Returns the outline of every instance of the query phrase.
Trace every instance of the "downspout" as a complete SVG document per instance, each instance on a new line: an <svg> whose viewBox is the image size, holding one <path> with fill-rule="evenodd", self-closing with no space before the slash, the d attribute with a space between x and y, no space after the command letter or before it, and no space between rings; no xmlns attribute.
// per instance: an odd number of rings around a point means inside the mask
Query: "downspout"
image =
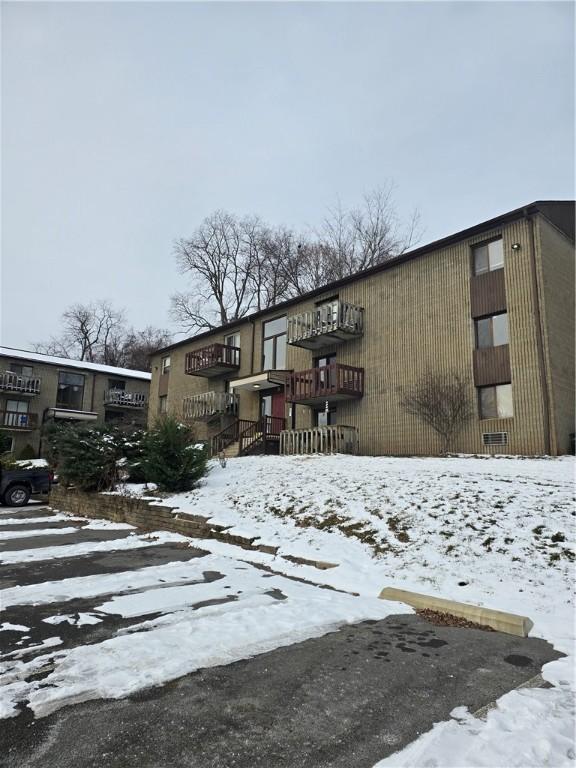
<svg viewBox="0 0 576 768"><path fill-rule="evenodd" d="M251 325L252 329L251 340L251 365L250 370L252 376L254 373L254 362L255 340L255 325L254 320L250 320Z"/></svg>
<svg viewBox="0 0 576 768"><path fill-rule="evenodd" d="M95 389L96 385L96 373L93 373L92 382L91 401L90 412L94 412Z"/></svg>
<svg viewBox="0 0 576 768"><path fill-rule="evenodd" d="M536 258L534 223L533 218L526 207L523 212L529 228L530 260L532 276L532 281L534 304L534 311L536 326L536 344L543 404L543 421L545 454L551 455L550 414L550 401L546 361L544 350L544 334L540 302L540 290Z"/></svg>

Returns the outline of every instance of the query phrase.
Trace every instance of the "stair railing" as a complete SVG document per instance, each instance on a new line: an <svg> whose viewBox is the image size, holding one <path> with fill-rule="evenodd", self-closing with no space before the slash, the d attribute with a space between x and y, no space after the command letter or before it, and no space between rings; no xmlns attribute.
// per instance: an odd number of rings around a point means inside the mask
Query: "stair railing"
<svg viewBox="0 0 576 768"><path fill-rule="evenodd" d="M238 441L241 434L251 426L256 424L256 422L244 419L235 419L233 422L211 438L211 454L213 457L234 443Z"/></svg>
<svg viewBox="0 0 576 768"><path fill-rule="evenodd" d="M252 423L240 433L238 438L239 444L239 455L245 455L257 448L262 447L262 453L267 454L267 441L274 440L279 440L281 432L285 429L285 419L280 417L266 416L262 416L258 421Z"/></svg>

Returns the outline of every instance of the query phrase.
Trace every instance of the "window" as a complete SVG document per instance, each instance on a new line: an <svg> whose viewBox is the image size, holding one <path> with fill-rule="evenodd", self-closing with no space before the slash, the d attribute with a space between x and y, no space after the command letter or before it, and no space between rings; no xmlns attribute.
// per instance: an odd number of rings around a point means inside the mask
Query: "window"
<svg viewBox="0 0 576 768"><path fill-rule="evenodd" d="M28 409L29 405L28 401L10 400L6 400L6 410L4 414L4 425L12 427L25 427L28 422Z"/></svg>
<svg viewBox="0 0 576 768"><path fill-rule="evenodd" d="M490 271L496 270L504 267L504 261L503 242L501 237L497 239L486 243L480 244L472 248L473 254L474 270L474 274L477 275Z"/></svg>
<svg viewBox="0 0 576 768"><path fill-rule="evenodd" d="M85 375L66 372L59 372L59 376L56 407L68 408L74 410L81 410L83 406L84 388Z"/></svg>
<svg viewBox="0 0 576 768"><path fill-rule="evenodd" d="M508 318L507 313L500 314L479 319L475 321L476 335L476 348L480 349L501 346L509 343L509 339Z"/></svg>
<svg viewBox="0 0 576 768"><path fill-rule="evenodd" d="M225 345L237 348L240 348L240 333L235 333L225 337L225 342L224 340Z"/></svg>
<svg viewBox="0 0 576 768"><path fill-rule="evenodd" d="M479 405L480 419L509 418L513 417L512 389L511 384L496 385L498 386L482 387L478 389L479 395Z"/></svg>
<svg viewBox="0 0 576 768"><path fill-rule="evenodd" d="M108 379L108 389L118 391L125 391L126 387L126 382L123 380L118 380Z"/></svg>
<svg viewBox="0 0 576 768"><path fill-rule="evenodd" d="M260 404L261 416L272 416L272 395L262 395L261 397Z"/></svg>
<svg viewBox="0 0 576 768"><path fill-rule="evenodd" d="M287 318L284 316L267 322L263 323L263 355L262 370L269 370L284 369L286 365L286 338Z"/></svg>
<svg viewBox="0 0 576 768"><path fill-rule="evenodd" d="M161 372L164 376L164 374L168 374L170 371L170 356L166 356L162 358L161 363Z"/></svg>
<svg viewBox="0 0 576 768"><path fill-rule="evenodd" d="M315 414L315 422L317 426L321 426L336 425L336 414L337 412L335 407L330 407L332 408L316 411Z"/></svg>
<svg viewBox="0 0 576 768"><path fill-rule="evenodd" d="M29 378L33 376L33 367L31 366L23 365L19 364L11 363L9 367L9 371L21 376Z"/></svg>
<svg viewBox="0 0 576 768"><path fill-rule="evenodd" d="M159 408L158 410L160 414L164 414L167 413L167 396L160 396L159 399Z"/></svg>

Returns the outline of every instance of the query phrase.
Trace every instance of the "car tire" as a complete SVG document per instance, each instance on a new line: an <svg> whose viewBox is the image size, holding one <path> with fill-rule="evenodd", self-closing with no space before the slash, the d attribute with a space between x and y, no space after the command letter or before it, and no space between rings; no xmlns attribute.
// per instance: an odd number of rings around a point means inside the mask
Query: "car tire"
<svg viewBox="0 0 576 768"><path fill-rule="evenodd" d="M19 507L27 504L31 495L30 490L26 485L20 484L15 484L8 488L3 497L3 501L6 506Z"/></svg>

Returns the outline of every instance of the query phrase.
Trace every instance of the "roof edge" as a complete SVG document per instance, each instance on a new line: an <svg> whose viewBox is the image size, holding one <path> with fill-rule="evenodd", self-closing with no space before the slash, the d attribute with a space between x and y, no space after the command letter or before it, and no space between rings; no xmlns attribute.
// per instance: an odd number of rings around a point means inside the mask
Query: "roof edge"
<svg viewBox="0 0 576 768"><path fill-rule="evenodd" d="M284 309L306 300L384 271L455 243L494 228L499 225L524 217L530 214L539 213L547 218L546 214L540 210L540 206L559 205L574 205L575 200L538 200L482 222L404 253L399 256L372 267L324 285L309 292L247 315L225 324L173 343L157 350L153 355L163 354L179 347L208 337L215 333L232 329L245 322L253 322L260 317L270 313Z"/></svg>
<svg viewBox="0 0 576 768"><path fill-rule="evenodd" d="M151 372L124 368L102 364L51 355L47 355L43 353L0 345L0 357L12 357L16 359L27 360L41 364L81 369L92 372L121 376L125 378L137 378L143 380L151 380Z"/></svg>

